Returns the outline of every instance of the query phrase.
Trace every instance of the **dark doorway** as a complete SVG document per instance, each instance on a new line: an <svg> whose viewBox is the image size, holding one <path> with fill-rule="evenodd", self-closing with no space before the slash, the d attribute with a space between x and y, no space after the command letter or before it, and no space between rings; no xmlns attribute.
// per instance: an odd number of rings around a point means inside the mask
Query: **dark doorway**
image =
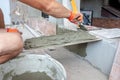
<svg viewBox="0 0 120 80"><path fill-rule="evenodd" d="M109 4L110 6L115 8L116 9L120 11L120 0L109 0Z"/></svg>

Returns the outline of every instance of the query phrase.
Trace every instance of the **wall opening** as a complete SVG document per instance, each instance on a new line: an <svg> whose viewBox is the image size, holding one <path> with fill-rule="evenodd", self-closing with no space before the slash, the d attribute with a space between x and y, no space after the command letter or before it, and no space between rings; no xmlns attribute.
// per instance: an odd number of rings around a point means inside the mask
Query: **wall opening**
<svg viewBox="0 0 120 80"><path fill-rule="evenodd" d="M109 5L114 8L120 11L120 0L109 0Z"/></svg>

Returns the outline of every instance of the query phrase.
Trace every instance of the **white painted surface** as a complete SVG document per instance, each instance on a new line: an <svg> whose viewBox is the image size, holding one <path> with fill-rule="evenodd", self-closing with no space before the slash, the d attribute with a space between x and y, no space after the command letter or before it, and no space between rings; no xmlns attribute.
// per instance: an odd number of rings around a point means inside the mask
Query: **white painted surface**
<svg viewBox="0 0 120 80"><path fill-rule="evenodd" d="M1 0L0 3L0 8L2 9L4 16L5 24L10 24L11 23L10 16L10 7L9 0Z"/></svg>
<svg viewBox="0 0 120 80"><path fill-rule="evenodd" d="M87 56L84 58L86 59L93 65L98 68L103 72L108 75L110 74L111 69L113 62L116 51L118 44L118 39L117 38L111 39L104 38L102 37L103 40L101 41L90 43L88 43L86 50Z"/></svg>
<svg viewBox="0 0 120 80"><path fill-rule="evenodd" d="M108 39L112 38L116 38L120 37L120 29L118 28L113 28L111 29L104 29L100 30L90 31L90 32L105 38L110 38Z"/></svg>
<svg viewBox="0 0 120 80"><path fill-rule="evenodd" d="M89 43L87 47L87 48L86 52L87 50L87 55L86 59L92 63L92 64L98 68L103 72L108 75L110 74L111 69L113 61L117 46L115 45L113 45L105 41L99 41L101 42Z"/></svg>

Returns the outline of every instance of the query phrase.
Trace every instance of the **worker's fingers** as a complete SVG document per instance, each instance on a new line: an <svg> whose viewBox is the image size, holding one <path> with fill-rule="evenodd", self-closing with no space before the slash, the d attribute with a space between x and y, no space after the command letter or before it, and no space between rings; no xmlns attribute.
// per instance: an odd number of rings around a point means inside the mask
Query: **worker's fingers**
<svg viewBox="0 0 120 80"><path fill-rule="evenodd" d="M19 32L22 36L23 33L19 31Z"/></svg>
<svg viewBox="0 0 120 80"><path fill-rule="evenodd" d="M83 15L81 13L77 13L75 18L73 19L76 24L80 22L81 24L83 21Z"/></svg>
<svg viewBox="0 0 120 80"><path fill-rule="evenodd" d="M68 18L70 22L71 20L71 22L76 24L80 22L82 23L83 21L83 14L81 13L77 13L71 12L71 14L69 18Z"/></svg>
<svg viewBox="0 0 120 80"><path fill-rule="evenodd" d="M76 16L75 20L76 19L78 21L83 20L83 14L79 13L77 13Z"/></svg>

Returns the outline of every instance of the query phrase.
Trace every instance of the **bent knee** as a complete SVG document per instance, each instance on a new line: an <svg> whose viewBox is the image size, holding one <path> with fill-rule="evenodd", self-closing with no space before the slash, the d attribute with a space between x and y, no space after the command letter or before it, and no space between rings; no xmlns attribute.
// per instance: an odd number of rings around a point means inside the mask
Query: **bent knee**
<svg viewBox="0 0 120 80"><path fill-rule="evenodd" d="M8 53L12 51L13 51L13 52L18 50L18 51L22 50L23 46L23 41L21 35L18 33L3 33L3 35L0 35L0 37L2 37L0 40L0 53L5 53L3 54Z"/></svg>
<svg viewBox="0 0 120 80"><path fill-rule="evenodd" d="M23 41L21 35L18 33L13 33L12 35L13 41L14 39L13 44L15 48L16 46L16 51L18 49L19 50L23 48Z"/></svg>

